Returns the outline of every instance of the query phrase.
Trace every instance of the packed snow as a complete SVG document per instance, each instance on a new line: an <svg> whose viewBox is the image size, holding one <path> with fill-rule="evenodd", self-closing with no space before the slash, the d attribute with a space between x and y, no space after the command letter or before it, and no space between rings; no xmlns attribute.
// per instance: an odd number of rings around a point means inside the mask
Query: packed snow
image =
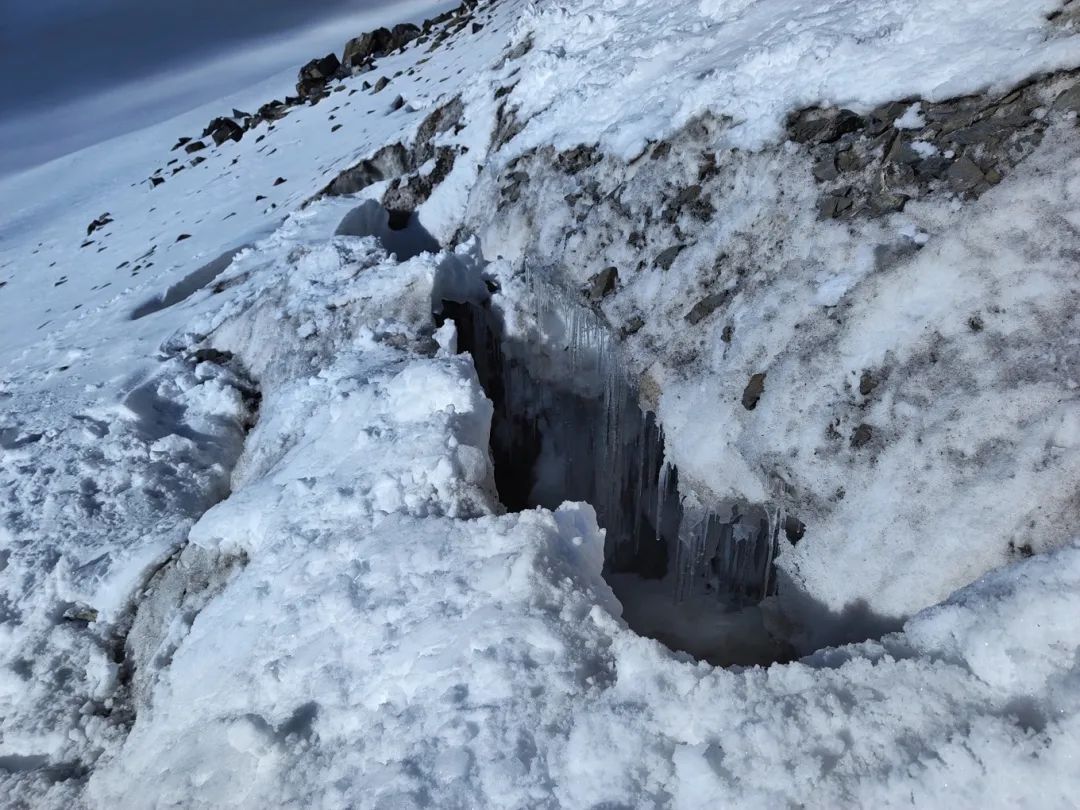
<svg viewBox="0 0 1080 810"><path fill-rule="evenodd" d="M1003 0L794 4L771 0L516 2L481 3L439 47L413 43L321 100L192 158L170 146L233 106L252 108L285 90L293 75L0 183L0 803L13 807L695 807L1072 807L1080 790L1080 405L1077 401L1080 181L1076 112L1047 109L1046 137L979 200L939 194L881 219L820 222L808 158L784 138L786 114L806 105L840 103L863 112L886 100L1002 91L1039 73L1080 66L1080 39L1046 22L1058 3ZM447 296L489 297L512 339L558 358L575 313L530 299L530 276L571 291L609 264L620 266L617 289L594 306L623 344L627 369L664 425L668 459L697 495L785 507L806 521L806 536L779 554L780 591L751 612L710 615L703 602L666 603L662 583L629 583L605 571L605 532L588 502L505 512L489 447L494 408L451 320L438 329L431 314ZM464 114L433 142L457 151L453 166L402 231L378 204L390 177L347 197L317 196L338 173L393 142L412 147L428 114L460 95ZM644 247L622 228L697 173L702 149L716 153L724 188L705 226L642 215ZM708 662L733 627L789 646L791 662L727 668ZM717 252L743 264L719 317L685 317L710 286ZM580 173L560 171L558 150L597 145L599 157ZM925 126L924 110L911 103L892 122L903 132ZM606 201L582 213L573 196L592 181ZM752 410L741 397L750 374L768 370ZM698 631L681 645L662 644L675 621Z"/></svg>

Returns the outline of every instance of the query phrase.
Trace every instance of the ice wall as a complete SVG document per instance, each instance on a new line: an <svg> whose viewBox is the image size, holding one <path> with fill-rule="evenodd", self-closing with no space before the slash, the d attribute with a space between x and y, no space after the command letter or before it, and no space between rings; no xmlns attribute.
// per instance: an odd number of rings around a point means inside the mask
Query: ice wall
<svg viewBox="0 0 1080 810"><path fill-rule="evenodd" d="M554 508L566 500L592 503L607 534L605 553L608 571L668 581L677 600L708 594L732 609L756 603L775 592L774 561L783 516L757 505L712 504L680 484L678 470L665 459L663 430L654 413L641 409L638 390L626 373L614 334L598 315L568 292L533 273L526 285L526 301L514 300L513 307L526 307L525 321L536 325L529 337L506 336L501 305L506 296L484 302L444 300L439 318L457 322L460 349L472 354L481 383L495 406L491 445L500 499L511 512L538 506Z"/></svg>

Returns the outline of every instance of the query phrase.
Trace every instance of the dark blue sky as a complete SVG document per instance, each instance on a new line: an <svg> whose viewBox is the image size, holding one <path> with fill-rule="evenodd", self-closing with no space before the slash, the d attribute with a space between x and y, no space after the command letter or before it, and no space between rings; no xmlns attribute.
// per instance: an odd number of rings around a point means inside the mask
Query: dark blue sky
<svg viewBox="0 0 1080 810"><path fill-rule="evenodd" d="M154 123L243 88L322 52L340 49L347 39L370 25L420 18L455 3L432 0L147 0L0 0L0 174L16 171L113 136ZM227 59L251 52L251 59Z"/></svg>

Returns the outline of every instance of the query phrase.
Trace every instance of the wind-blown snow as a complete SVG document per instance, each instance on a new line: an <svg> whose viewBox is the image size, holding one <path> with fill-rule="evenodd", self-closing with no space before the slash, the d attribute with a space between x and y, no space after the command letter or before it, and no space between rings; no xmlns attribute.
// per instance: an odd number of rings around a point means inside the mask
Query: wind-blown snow
<svg viewBox="0 0 1080 810"><path fill-rule="evenodd" d="M864 107L886 99L967 92L1078 63L1077 38L1043 33L1051 2L829 2L483 3L477 22L433 51L415 45L377 64L390 86L373 95L354 77L326 99L221 147L154 188L145 179L180 153L168 148L232 106L258 106L255 91L0 182L0 803L36 807L444 807L957 806L1069 808L1080 790L1080 548L1073 515L1080 451L1075 345L1080 178L1074 116L1055 125L1032 157L976 204L933 199L873 225L818 224L809 170L779 139L788 110L821 100ZM743 146L708 242L686 249L666 273L625 274L603 313L618 325L640 310L651 317L627 348L665 425L669 454L702 490L764 502L774 495L765 469L783 472L792 491L848 493L813 512L806 539L780 556L782 604L807 657L771 667L716 669L631 632L603 575L603 534L588 503L502 514L487 448L492 408L449 325L436 332L430 310L448 286L484 289L481 273L498 280L510 330L542 335L513 305L520 259L577 256L568 278L587 280L591 232L564 237L564 214L526 220L489 194L499 168L536 146L600 143L617 160L675 132L707 110L724 122L710 147ZM338 233L350 212L387 189L379 182L352 199L309 200L340 171L391 142L410 143L426 113L461 94L463 125L438 143L465 148L418 218L448 250L391 255L375 236ZM770 241L729 311L740 339L728 349L714 323L696 335L685 327L699 265L750 229ZM893 426L896 443L876 448L873 465L847 452L821 453L822 432L864 368L887 361L911 387L867 406L865 419ZM950 386L902 372L922 363L923 333L938 333ZM491 153L501 87L525 129ZM767 401L750 414L738 402L747 374L768 363ZM628 187L627 206L647 206L662 184L636 186L623 163L609 178ZM526 200L570 193L552 173L534 176ZM838 628L881 639L809 652ZM877 244L924 244L901 262L878 263ZM687 376L664 347L697 352ZM86 225L107 210L114 221L87 237ZM976 335L966 323L976 309L986 321ZM1039 554L1007 556L1008 542Z"/></svg>

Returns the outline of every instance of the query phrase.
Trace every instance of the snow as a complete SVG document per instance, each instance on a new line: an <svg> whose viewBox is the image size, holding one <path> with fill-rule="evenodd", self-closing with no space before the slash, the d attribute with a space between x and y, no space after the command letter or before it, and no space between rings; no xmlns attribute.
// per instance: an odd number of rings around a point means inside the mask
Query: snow
<svg viewBox="0 0 1080 810"><path fill-rule="evenodd" d="M818 223L808 165L778 138L788 110L824 100L862 109L885 100L973 91L1076 62L1076 38L1042 32L1050 2L841 2L803 6L771 0L659 4L621 0L529 4L507 1L478 10L483 31L379 60L391 86L372 96L355 76L327 99L222 147L154 189L146 181L176 141L231 105L253 107L292 76L0 183L0 528L0 803L36 807L494 807L906 806L1073 807L1080 780L1080 544L1074 519L1080 476L1075 257L1080 181L1073 122L1057 122L1029 160L977 202L930 199L874 223ZM535 158L520 207L498 202L499 170L534 146L600 143L609 153L598 169L631 211L657 209L669 164L617 164L708 111L724 122L702 135L709 148L738 146L721 169L730 186L703 238L683 249L669 269L620 273L619 291L599 308L616 327L643 311L649 321L626 341L627 364L665 425L668 455L696 493L763 503L801 493L808 535L780 555L781 592L752 612L722 616L693 598L672 613L659 590L604 575L604 534L589 503L504 514L488 449L493 409L451 322L436 330L431 309L447 292L484 297L492 280L508 333L557 358L568 322L528 299L557 267L584 284L600 260L634 268L640 253L621 237L594 249L620 221L602 207L583 226L555 204L580 182ZM439 143L466 148L409 231L390 231L375 204L385 182L352 197L309 200L340 171L391 142L410 143L427 112L461 93L464 125ZM775 631L803 657L762 666L716 667L631 630L652 620L658 638L680 621L701 655ZM685 319L720 248L747 264L724 314L691 331ZM498 88L517 82L506 99L526 128L499 151L490 152ZM767 367L766 392L754 412L739 403L748 376ZM890 370L873 400L855 400L861 372ZM858 423L874 424L877 444L861 455L848 440ZM107 210L115 220L83 247L87 224ZM902 258L881 262L879 248L900 244Z"/></svg>

